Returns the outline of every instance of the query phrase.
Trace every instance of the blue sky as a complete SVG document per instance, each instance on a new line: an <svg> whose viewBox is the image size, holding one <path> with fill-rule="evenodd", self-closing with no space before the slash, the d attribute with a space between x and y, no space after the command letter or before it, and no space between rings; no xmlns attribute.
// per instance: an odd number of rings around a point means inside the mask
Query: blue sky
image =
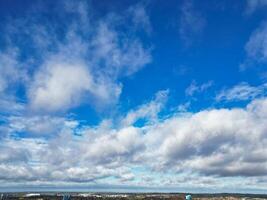
<svg viewBox="0 0 267 200"><path fill-rule="evenodd" d="M171 0L167 2L159 1L33 1L4 1L0 2L0 177L0 190L41 190L56 188L83 190L142 191L235 192L251 192L264 193L267 185L267 100L266 96L267 92L267 0L223 1Z"/></svg>

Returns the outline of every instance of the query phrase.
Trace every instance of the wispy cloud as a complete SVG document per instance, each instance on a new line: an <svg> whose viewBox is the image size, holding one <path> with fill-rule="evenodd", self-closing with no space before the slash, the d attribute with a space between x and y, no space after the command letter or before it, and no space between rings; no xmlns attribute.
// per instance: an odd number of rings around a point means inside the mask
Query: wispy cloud
<svg viewBox="0 0 267 200"><path fill-rule="evenodd" d="M244 62L240 65L240 69L243 70L245 70L250 67L254 66L259 66L263 65L267 63L267 35L267 23L265 20L251 35L248 41L245 46L245 49L247 56Z"/></svg>
<svg viewBox="0 0 267 200"><path fill-rule="evenodd" d="M121 122L123 126L127 126L132 125L137 121L140 119L146 119L146 121L150 123L153 122L155 123L157 121L159 112L161 111L167 100L169 91L167 90L162 90L164 91L160 91L155 95L155 99L146 104L141 105L141 106L134 110L129 111L125 117Z"/></svg>
<svg viewBox="0 0 267 200"><path fill-rule="evenodd" d="M151 33L152 29L152 28L148 13L147 12L145 9L146 5L140 3L134 6L130 7L128 11L130 15L133 22L135 28L140 29L138 28L142 27L142 29L148 33Z"/></svg>
<svg viewBox="0 0 267 200"><path fill-rule="evenodd" d="M41 23L37 20L43 13L36 13L33 18L18 19L11 19L12 23L8 24L6 30L3 34L8 36L8 45L11 50L3 49L1 55L1 66L9 66L5 69L0 69L2 72L0 78L0 90L2 91L13 82L20 81L24 88L28 98L25 102L29 102L29 108L33 108L36 111L40 110L49 112L60 111L65 111L81 103L86 103L98 108L116 104L122 89L122 84L117 80L124 76L129 76L135 73L151 62L152 58L149 47L145 47L141 39L137 36L136 32L150 27L149 19L146 13L145 8L140 5L131 7L121 15L113 13L100 20L92 21L89 6L85 1L79 1L76 5L71 2L63 3L62 9L57 13L58 17L72 15L68 23L62 22L62 24L45 23ZM135 28L131 28L126 22L125 16L129 18L133 16L132 24ZM27 54L22 56L23 52L30 52L35 51L30 55ZM21 41L27 41L27 45ZM124 31L120 30L124 27Z"/></svg>
<svg viewBox="0 0 267 200"><path fill-rule="evenodd" d="M194 96L195 94L203 92L209 88L213 85L213 81L209 81L205 83L199 85L195 82L197 81L192 81L190 85L186 88L185 93L188 96Z"/></svg>
<svg viewBox="0 0 267 200"><path fill-rule="evenodd" d="M187 1L183 1L183 3L181 9L180 19L179 28L179 34L181 39L185 42L186 46L191 45L194 40L200 35L201 35L205 26L206 22L205 18L203 16L199 11L194 8L194 2L191 0Z"/></svg>
<svg viewBox="0 0 267 200"><path fill-rule="evenodd" d="M267 1L265 0L247 0L247 5L246 12L247 14L251 14L257 10L267 6Z"/></svg>
<svg viewBox="0 0 267 200"><path fill-rule="evenodd" d="M228 102L235 101L243 101L252 100L256 98L265 96L267 93L267 84L265 84L257 86L252 86L247 83L243 82L231 88L220 91L216 96L216 101L224 101Z"/></svg>
<svg viewBox="0 0 267 200"><path fill-rule="evenodd" d="M245 47L245 49L249 58L253 59L260 62L265 62L267 59L266 49L267 49L267 27L267 23L262 23L259 28L254 31L250 38Z"/></svg>

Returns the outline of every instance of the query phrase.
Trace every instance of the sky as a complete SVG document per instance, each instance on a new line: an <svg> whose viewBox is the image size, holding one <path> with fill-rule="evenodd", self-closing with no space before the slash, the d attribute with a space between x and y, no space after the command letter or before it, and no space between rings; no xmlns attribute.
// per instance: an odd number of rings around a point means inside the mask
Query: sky
<svg viewBox="0 0 267 200"><path fill-rule="evenodd" d="M266 193L267 179L267 0L209 0L199 1L195 0L143 1L127 0L123 1L115 0L64 0L24 0L0 0L0 191L53 190L107 191L200 192L231 192Z"/></svg>

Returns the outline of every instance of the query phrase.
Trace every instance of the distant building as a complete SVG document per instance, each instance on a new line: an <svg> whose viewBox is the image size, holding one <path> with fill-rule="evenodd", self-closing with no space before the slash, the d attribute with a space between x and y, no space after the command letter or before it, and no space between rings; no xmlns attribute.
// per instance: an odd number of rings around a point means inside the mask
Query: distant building
<svg viewBox="0 0 267 200"><path fill-rule="evenodd" d="M71 198L71 196L69 195L64 195L62 200L70 200Z"/></svg>
<svg viewBox="0 0 267 200"><path fill-rule="evenodd" d="M185 198L187 200L192 200L192 196L190 195L186 195Z"/></svg>
<svg viewBox="0 0 267 200"><path fill-rule="evenodd" d="M8 194L1 194L0 196L0 200L7 200L8 198Z"/></svg>

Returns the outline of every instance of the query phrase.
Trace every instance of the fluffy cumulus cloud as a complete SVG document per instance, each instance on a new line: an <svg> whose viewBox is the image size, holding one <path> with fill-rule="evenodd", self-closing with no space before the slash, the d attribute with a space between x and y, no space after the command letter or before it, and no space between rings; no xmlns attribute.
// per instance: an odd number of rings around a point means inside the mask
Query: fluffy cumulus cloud
<svg viewBox="0 0 267 200"><path fill-rule="evenodd" d="M31 101L31 106L35 109L48 111L52 111L65 110L80 104L82 101L84 99L93 103L96 99L104 103L115 103L120 94L121 90L121 86L107 80L96 80L92 74L84 63L74 62L61 62L53 61L48 63L39 71L35 75L34 80L30 87L29 92L29 97Z"/></svg>
<svg viewBox="0 0 267 200"><path fill-rule="evenodd" d="M111 178L115 178L115 184L125 183L134 185L141 184L140 179L143 175L133 170L137 168L145 170L145 182L149 185L176 186L181 184L186 178L188 186L196 186L201 183L203 187L215 184L217 188L224 187L225 179L231 179L233 183L243 176L254 182L256 177L267 177L267 159L265 149L267 142L266 136L267 130L266 120L267 116L267 98L259 98L251 101L245 108L217 109L204 110L196 113L176 113L163 120L154 120L158 113L149 115L149 111L140 111L151 106L161 110L159 105L166 97L166 91L160 91L152 101L141 106L134 111L129 112L126 119L131 119L117 127L109 120L105 120L96 127L80 126L78 121L59 119L50 120L50 122L41 126L33 127L34 121L43 119L29 119L21 123L21 119L10 119L10 132L26 129L27 123L32 132L57 132L49 139L40 136L19 138L13 136L4 138L1 142L1 152L6 152L0 156L1 164L0 168L1 180L9 183L21 181L28 184L55 183L102 183ZM133 125L134 118L152 116L149 120L154 122L138 126ZM265 187L267 183L263 181L258 186ZM193 177L198 177L200 182L195 182ZM53 130L50 126L59 128ZM172 176L168 178L169 172Z"/></svg>
<svg viewBox="0 0 267 200"><path fill-rule="evenodd" d="M1 144L1 152L6 153L1 155L1 180L18 181L58 181L81 182L95 181L102 178L113 176L124 179L132 173L128 166L120 164L132 162L139 159L134 157L136 153L142 150L144 145L140 136L141 131L133 127L127 127L120 130L106 130L100 127L96 130L91 129L87 129L83 132L83 136L73 136L70 128L65 125L64 129L59 134L59 135L48 141L46 139L28 138L16 140L8 139L3 140Z"/></svg>
<svg viewBox="0 0 267 200"><path fill-rule="evenodd" d="M266 99L252 101L245 109L214 109L197 113L182 117L173 117L151 130L158 134L159 141L155 141L155 146L158 150L159 163L155 165L156 168L169 170L172 169L178 173L185 170L189 170L192 172L212 176L219 176L223 177L232 176L266 176L266 159L264 147L266 140L266 127L265 122L266 114ZM160 148L158 148L157 144L160 144Z"/></svg>
<svg viewBox="0 0 267 200"><path fill-rule="evenodd" d="M65 63L49 63L45 70L39 71L36 75L34 83L31 86L30 98L32 99L32 105L37 108L47 109L52 110L65 109L76 103L78 103L81 97L80 96L86 91L90 90L93 84L92 82L92 78L88 70L85 66Z"/></svg>

